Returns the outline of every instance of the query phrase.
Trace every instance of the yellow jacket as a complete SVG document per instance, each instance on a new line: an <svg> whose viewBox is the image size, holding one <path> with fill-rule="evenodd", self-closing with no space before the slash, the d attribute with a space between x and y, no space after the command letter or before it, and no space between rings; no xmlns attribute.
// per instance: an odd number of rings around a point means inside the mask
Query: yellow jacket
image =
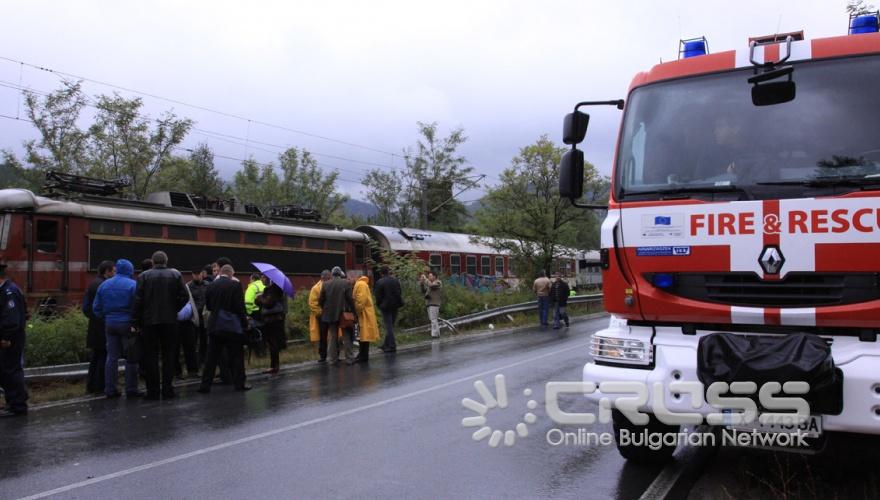
<svg viewBox="0 0 880 500"><path fill-rule="evenodd" d="M310 341L317 342L320 340L320 323L319 318L322 312L322 309L319 303L319 299L322 288L323 281L319 280L311 289L309 294L308 303L311 312L309 320Z"/></svg>
<svg viewBox="0 0 880 500"><path fill-rule="evenodd" d="M358 318L360 332L359 337L360 341L367 342L375 342L379 340L379 330L375 310L372 294L369 285L369 278L366 276L361 276L356 282L353 288L353 298Z"/></svg>
<svg viewBox="0 0 880 500"><path fill-rule="evenodd" d="M245 292L244 298L246 311L249 315L257 311L260 307L255 302L256 297L264 291L265 285L259 280L249 283Z"/></svg>

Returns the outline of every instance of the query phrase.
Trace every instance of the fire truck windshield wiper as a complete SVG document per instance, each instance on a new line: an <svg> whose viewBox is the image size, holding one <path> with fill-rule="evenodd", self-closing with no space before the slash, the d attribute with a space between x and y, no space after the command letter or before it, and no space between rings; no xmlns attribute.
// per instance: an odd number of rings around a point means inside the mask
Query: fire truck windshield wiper
<svg viewBox="0 0 880 500"><path fill-rule="evenodd" d="M729 184L721 184L717 185L685 185L673 186L664 189L648 190L621 190L623 196L658 195L665 197L680 195L702 194L723 193L739 193L748 199L748 194L746 190L737 186Z"/></svg>
<svg viewBox="0 0 880 500"><path fill-rule="evenodd" d="M808 179L761 182L755 183L759 185L803 186L814 187L832 187L836 186L855 187L867 187L880 186L880 176L871 175L873 176L847 176L837 177L833 176L819 177Z"/></svg>

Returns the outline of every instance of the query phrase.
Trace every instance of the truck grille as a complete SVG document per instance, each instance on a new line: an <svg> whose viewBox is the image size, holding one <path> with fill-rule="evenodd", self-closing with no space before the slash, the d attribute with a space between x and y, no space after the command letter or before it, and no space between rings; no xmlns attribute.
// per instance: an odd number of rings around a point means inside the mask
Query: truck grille
<svg viewBox="0 0 880 500"><path fill-rule="evenodd" d="M880 299L880 276L876 273L789 273L784 279L776 281L764 281L755 273L734 273L675 273L672 287L665 289L669 293L689 299L741 306L770 307L806 307L850 304ZM652 277L646 276L650 283Z"/></svg>

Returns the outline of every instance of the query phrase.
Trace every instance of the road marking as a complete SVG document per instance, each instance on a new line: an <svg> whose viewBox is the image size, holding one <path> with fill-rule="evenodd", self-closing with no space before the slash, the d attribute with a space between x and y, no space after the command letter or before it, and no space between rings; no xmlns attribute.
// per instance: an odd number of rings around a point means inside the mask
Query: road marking
<svg viewBox="0 0 880 500"><path fill-rule="evenodd" d="M362 406L324 416L292 425L238 439L157 461L60 487L25 497L21 500L33 500L68 492L80 488L104 482L139 472L148 470L194 457L222 450L291 431L369 410L469 381L476 378L492 374L521 365L552 356L578 348L584 348L587 344L579 344L561 349L481 372L409 393Z"/></svg>
<svg viewBox="0 0 880 500"><path fill-rule="evenodd" d="M687 446L681 450L680 454L669 464L661 471L639 498L639 500L663 500L669 495L685 473L693 473L695 468L701 464L705 465L713 451L708 447L695 447ZM702 432L709 432L703 428Z"/></svg>

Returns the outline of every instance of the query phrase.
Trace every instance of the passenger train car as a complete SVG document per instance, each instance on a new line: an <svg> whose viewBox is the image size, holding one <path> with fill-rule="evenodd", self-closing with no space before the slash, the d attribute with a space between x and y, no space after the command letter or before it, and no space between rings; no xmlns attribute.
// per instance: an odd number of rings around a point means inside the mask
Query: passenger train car
<svg viewBox="0 0 880 500"><path fill-rule="evenodd" d="M489 246L473 240L474 236L469 234L455 233L406 228L366 225L356 228L376 242L380 248L404 255L411 254L428 263L429 267L439 276L451 277L467 282L465 277L490 278L501 280L509 286L517 287L518 281L512 256L508 252L500 251ZM598 252L579 252L569 249L564 249L561 256L555 260L554 267L549 272L558 272L574 286L596 286L596 282L601 282ZM592 262L594 270L588 273L587 262Z"/></svg>
<svg viewBox="0 0 880 500"><path fill-rule="evenodd" d="M312 285L322 269L340 266L357 275L367 272L366 262L368 242L366 234L315 222L226 211L196 208L190 196L182 193L155 193L145 202L95 196L82 196L75 199L61 199L38 196L24 189L0 189L0 262L7 264L7 273L22 288L31 304L68 305L80 301L100 262L106 260L129 259L138 269L142 260L150 257L155 250L164 250L169 256L169 265L188 275L189 271L211 263L220 257L229 257L240 276L254 271L251 262L266 262L275 265L289 276L297 289Z"/></svg>

